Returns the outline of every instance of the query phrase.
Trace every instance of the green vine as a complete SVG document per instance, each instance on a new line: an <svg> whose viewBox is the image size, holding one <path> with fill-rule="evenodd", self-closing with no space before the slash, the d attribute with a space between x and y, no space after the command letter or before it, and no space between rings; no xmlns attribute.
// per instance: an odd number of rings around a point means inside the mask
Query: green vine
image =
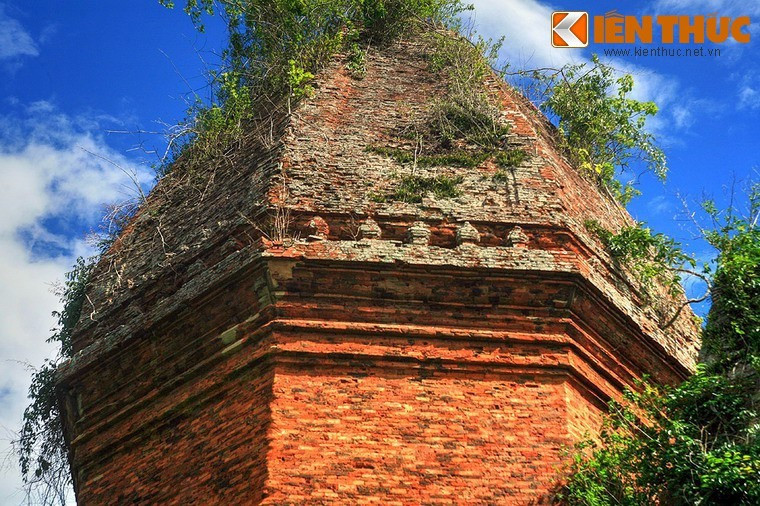
<svg viewBox="0 0 760 506"><path fill-rule="evenodd" d="M360 80L364 78L367 72L366 61L367 52L360 47L358 43L355 42L350 45L347 54L346 63L346 67L351 77L357 80Z"/></svg>
<svg viewBox="0 0 760 506"><path fill-rule="evenodd" d="M445 75L448 89L444 97L430 103L426 116L407 127L398 136L403 147L369 146L369 151L389 157L399 163L415 167L433 167L476 168L491 158L499 168L513 168L527 160L527 154L522 150L508 148L509 125L502 122L497 97L485 84L494 77L494 64L502 41L495 42L481 38L474 42L450 33L430 32L424 35L429 48L429 67L432 73ZM419 202L434 180L440 180L443 176L432 178L424 185L419 177L405 176L399 179L395 190L387 195L374 196L375 201L398 200L414 203ZM445 186L463 181L463 176L444 178ZM435 192L437 196L454 195L453 191Z"/></svg>
<svg viewBox="0 0 760 506"><path fill-rule="evenodd" d="M496 153L494 160L497 165L502 168L513 168L519 166L530 156L522 149L511 149L513 150L500 151Z"/></svg>
<svg viewBox="0 0 760 506"><path fill-rule="evenodd" d="M491 156L491 152L479 150L477 151L462 149L457 149L445 152L425 155L416 155L413 151L399 148L392 148L380 146L370 146L367 151L387 156L402 164L407 164L412 163L419 167L439 167L443 166L467 168L473 168L478 166Z"/></svg>
<svg viewBox="0 0 760 506"><path fill-rule="evenodd" d="M729 371L738 363L750 364L760 370L760 229L757 224L760 217L760 183L754 182L748 190L749 211L746 217L739 216L734 209L719 211L713 202L708 200L703 203L703 208L715 226L705 233L707 241L720 252L712 279L712 306L703 335L703 355L715 370Z"/></svg>
<svg viewBox="0 0 760 506"><path fill-rule="evenodd" d="M212 163L229 162L247 130L242 127L290 112L294 102L312 94L314 77L338 52L347 54L347 67L353 77L361 79L366 71L366 47L387 43L399 36L417 31L421 25L454 26L458 23L458 15L467 8L458 0L253 0L243 2L236 0L186 0L184 9L199 30L203 30L205 16L219 15L226 21L230 42L222 55L221 70L210 74L211 97L208 101L196 96L184 122L172 130L169 150L157 166L159 177L168 174L176 166L191 174L206 170ZM158 0L163 5L172 9L176 4L170 0Z"/></svg>
<svg viewBox="0 0 760 506"><path fill-rule="evenodd" d="M428 194L432 194L438 198L455 198L461 194L457 186L463 181L463 176L452 177L441 175L431 177L427 177L411 175L411 176L402 176L392 192L386 195L378 194L371 195L372 199L377 202L397 201L411 203L421 203L424 196Z"/></svg>
<svg viewBox="0 0 760 506"><path fill-rule="evenodd" d="M703 231L705 239L719 251L710 278L712 303L702 335L702 361L695 374L676 387L661 387L642 382L638 391L627 391L622 402L611 402L599 439L589 439L578 445L569 468L569 478L556 497L564 504L604 506L613 505L640 506L653 504L682 505L754 505L760 503L760 337L760 232L757 225L760 214L760 184L750 186L748 216L740 217L733 208L720 212L710 200L703 207L714 226ZM619 258L638 259L653 254L666 264L670 261L680 262L683 258L671 241L640 227L633 227L618 234L601 231L609 247Z"/></svg>
<svg viewBox="0 0 760 506"><path fill-rule="evenodd" d="M597 56L593 55L591 64L568 65L559 69L540 69L533 71L522 71L517 74L531 77L540 89L538 95L542 110L557 120L561 142L572 163L585 175L623 204L627 203L639 193L632 180L624 184L619 179L637 163L641 163L661 180L665 179L667 172L665 155L655 142L654 136L646 130L646 119L657 114L659 108L652 102L643 102L630 98L635 82L629 73L616 77L615 68L600 62Z"/></svg>
<svg viewBox="0 0 760 506"><path fill-rule="evenodd" d="M33 488L38 494L42 503L47 504L60 500L63 505L66 493L71 484L68 457L56 392L56 376L59 363L72 356L72 334L78 322L87 302L86 290L94 267L94 259L87 261L80 257L77 260L73 270L66 274L66 279L60 295L63 309L52 314L57 318L57 325L48 341L60 343L59 356L53 360L46 360L42 367L34 371L29 391L30 404L24 411L22 427L18 438L14 443L25 484L30 492Z"/></svg>
<svg viewBox="0 0 760 506"><path fill-rule="evenodd" d="M605 245L612 257L627 265L632 271L646 293L651 294L656 285L663 286L667 288L670 295L674 297L682 294L681 282L683 272L697 268L696 260L684 252L680 244L671 238L661 233L654 233L642 222L638 222L633 226L622 227L618 233L612 233L595 220L587 220L584 225L591 232Z"/></svg>
<svg viewBox="0 0 760 506"><path fill-rule="evenodd" d="M430 58L430 69L433 73L446 75L448 88L445 98L433 102L427 127L434 142L431 143L433 147L449 148L458 141L483 148L490 149L504 146L509 127L501 121L497 98L485 85L494 75L493 67L504 39L495 42L481 37L474 42L460 36L451 36L451 34L432 32L427 35L429 43L433 48Z"/></svg>

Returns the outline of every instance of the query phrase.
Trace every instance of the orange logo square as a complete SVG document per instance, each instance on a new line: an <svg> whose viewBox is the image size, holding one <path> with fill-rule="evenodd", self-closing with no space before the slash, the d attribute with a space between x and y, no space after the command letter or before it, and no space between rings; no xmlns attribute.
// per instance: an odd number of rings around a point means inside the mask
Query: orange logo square
<svg viewBox="0 0 760 506"><path fill-rule="evenodd" d="M560 48L581 48L587 46L589 37L588 21L589 17L587 12L575 11L565 11L563 12L553 12L551 20L552 32L552 46Z"/></svg>

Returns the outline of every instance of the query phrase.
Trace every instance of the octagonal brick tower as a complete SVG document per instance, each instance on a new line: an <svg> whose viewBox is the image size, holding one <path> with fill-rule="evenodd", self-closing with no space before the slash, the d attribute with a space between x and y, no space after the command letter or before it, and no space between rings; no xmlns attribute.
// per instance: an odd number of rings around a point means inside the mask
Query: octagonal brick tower
<svg viewBox="0 0 760 506"><path fill-rule="evenodd" d="M288 116L253 129L225 162L200 170L176 170L161 182L97 268L88 292L90 303L74 335L75 357L61 368L59 391L79 504L148 503L152 504L439 503L523 504L543 501L559 477L563 448L597 427L606 402L645 373L662 383L677 383L695 366L697 329L686 312L666 333L659 329L653 310L644 308L636 285L583 227L584 220L596 219L613 230L631 221L626 213L580 176L556 150L552 126L530 103L495 77L488 85L501 101L503 120L511 126L510 146L523 148L530 156L496 183L492 177L497 168L488 160L475 169L417 168L417 173L462 175L458 198L425 197L420 204L375 201L371 196L388 192L409 169L366 148L402 142L394 134L421 115L432 99L445 93L446 83L429 72L424 44L407 40L369 54L365 79L352 80L339 59L318 77L315 92Z"/></svg>

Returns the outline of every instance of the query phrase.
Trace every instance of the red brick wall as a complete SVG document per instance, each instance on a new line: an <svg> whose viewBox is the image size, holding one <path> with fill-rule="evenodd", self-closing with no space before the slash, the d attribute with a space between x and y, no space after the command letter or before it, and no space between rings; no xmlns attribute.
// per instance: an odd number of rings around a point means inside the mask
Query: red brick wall
<svg viewBox="0 0 760 506"><path fill-rule="evenodd" d="M107 504L111 502L245 504L264 499L267 503L403 501L407 504L450 501L519 504L544 500L561 475L562 449L597 429L604 403L644 370L667 382L680 374L665 358L649 353L633 329L621 326L613 309L594 298L580 278L553 275L509 274L438 266L406 267L389 264L257 257L223 286L197 293L142 334L113 349L105 361L81 366L68 385L78 397L82 412L69 430L77 478L78 500L83 504ZM628 342L626 353L613 347Z"/></svg>
<svg viewBox="0 0 760 506"><path fill-rule="evenodd" d="M268 430L270 421L268 400L271 396L272 368L258 366L249 369L236 380L226 384L201 401L187 403L166 416L154 420L149 429L144 430L102 453L103 460L89 459L87 472L79 475L77 500L79 504L250 504L262 499L267 470L266 459ZM106 434L115 440L126 435L116 428ZM141 417L151 417L150 413L135 414L136 422Z"/></svg>
<svg viewBox="0 0 760 506"><path fill-rule="evenodd" d="M313 368L278 366L275 376L266 504L337 502L344 504L366 504L527 503L546 494L554 482L561 463L560 450L568 442L566 379L559 376L505 375L482 371L462 373L425 370L367 368L361 376L348 368Z"/></svg>
<svg viewBox="0 0 760 506"><path fill-rule="evenodd" d="M597 433L601 425L604 411L604 407L598 399L590 398L586 394L585 396L573 385L568 382L565 386L565 397L568 408L567 424L568 436L571 441L576 442L584 440L592 436Z"/></svg>
<svg viewBox="0 0 760 506"><path fill-rule="evenodd" d="M484 370L463 372L394 367L346 367L333 363L302 365L287 363L274 366L253 366L200 402L190 402L98 462L97 469L79 478L79 504L249 504L261 501L266 504L338 503L347 504L419 504L474 503L523 504L543 502L556 482L563 463L563 449L572 444L573 420L589 421L587 408L598 411L562 374L508 374Z"/></svg>

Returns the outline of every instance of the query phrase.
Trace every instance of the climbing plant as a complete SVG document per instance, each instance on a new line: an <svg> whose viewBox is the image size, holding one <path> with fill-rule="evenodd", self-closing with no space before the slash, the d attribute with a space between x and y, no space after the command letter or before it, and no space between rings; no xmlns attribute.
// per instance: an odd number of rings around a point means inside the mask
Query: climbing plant
<svg viewBox="0 0 760 506"><path fill-rule="evenodd" d="M612 257L629 268L640 284L641 291L646 303L651 303L653 297L657 297L657 288L665 288L670 298L679 298L683 293L681 282L685 275L697 275L702 278L704 274L698 271L696 259L685 253L679 243L662 233L655 233L641 221L631 225L624 226L616 233L611 232L596 220L586 220L585 227L600 239Z"/></svg>
<svg viewBox="0 0 760 506"><path fill-rule="evenodd" d="M33 372L29 392L30 404L24 411L22 427L19 436L14 442L25 484L30 497L35 496L42 504L65 503L67 493L71 485L68 457L55 387L58 368L62 361L72 356L72 333L87 303L86 291L94 266L94 259L86 260L80 257L72 270L66 274L65 282L60 292L62 311L52 313L57 319L57 325L48 341L60 344L58 356L52 360L46 360L44 364Z"/></svg>
<svg viewBox="0 0 760 506"><path fill-rule="evenodd" d="M422 24L454 27L460 13L467 8L460 0L246 0L187 0L183 8L201 32L207 17L217 15L224 20L229 36L219 69L210 74L211 100L196 98L188 111L187 119L175 128L170 139L171 148L160 164L159 174L166 174L180 157L184 160L182 167L195 167L222 158L242 136L242 125L291 109L293 103L311 94L313 77L338 53L346 54L348 71L356 78L363 77L366 48L387 43L400 35L412 32ZM172 9L176 4L170 0L158 0L163 5Z"/></svg>
<svg viewBox="0 0 760 506"><path fill-rule="evenodd" d="M429 102L421 116L404 127L393 147L378 145L368 146L369 151L387 156L403 165L410 173L398 177L393 188L385 194L372 194L374 200L420 203L425 195L432 195L438 198L454 198L460 193L456 186L465 180L461 172L455 175L438 174L423 176L414 173L416 169L440 167L466 169L473 169L490 160L500 169L515 167L527 159L527 152L509 146L509 125L502 120L498 94L488 87L488 83L500 78L502 73L496 69L498 54L504 39L495 41L478 37L473 40L447 31L429 31L422 35L427 48L429 72L444 79L446 86L445 93ZM500 171L493 181L504 183L506 174Z"/></svg>
<svg viewBox="0 0 760 506"><path fill-rule="evenodd" d="M747 364L760 369L760 228L757 223L760 218L760 183L755 182L749 189L749 211L743 216L734 209L719 210L711 200L705 201L702 206L714 225L705 231L706 240L720 252L715 272L712 278L712 308L703 335L703 355L715 370L730 371L738 364Z"/></svg>
<svg viewBox="0 0 760 506"><path fill-rule="evenodd" d="M738 216L735 209L720 211L709 201L703 205L714 226L704 230L704 238L719 251L710 277L712 305L702 335L702 361L695 374L676 387L659 387L644 382L637 391L628 391L621 402L612 402L599 438L587 440L579 445L570 468L568 480L556 497L566 504L591 505L752 505L760 503L760 344L760 232L757 227L760 216L760 185L753 184L749 192L749 214ZM661 239L639 238L624 247L634 254L637 243L651 250L661 243ZM613 236L618 243L628 240Z"/></svg>
<svg viewBox="0 0 760 506"><path fill-rule="evenodd" d="M667 173L666 158L651 132L647 130L647 119L656 115L659 108L652 102L643 102L630 97L635 83L632 75L618 72L611 66L602 62L594 55L590 63L570 64L560 68L548 68L516 72L519 76L531 78L535 97L543 111L556 121L560 134L559 139L571 161L584 175L592 180L602 189L624 204L639 193L632 181L624 182L619 181L638 162L661 179L665 179Z"/></svg>
<svg viewBox="0 0 760 506"><path fill-rule="evenodd" d="M756 402L751 395L757 391L757 378L742 377L739 382L700 367L697 373L676 388L657 387L647 384L640 392L628 391L623 401L610 403L610 414L606 419L598 440L588 440L577 447L569 478L557 497L566 504L589 505L710 505L755 505L760 501L760 446L758 442L758 414Z"/></svg>
<svg viewBox="0 0 760 506"><path fill-rule="evenodd" d="M453 37L448 33L429 32L427 37L432 48L430 59L430 70L435 74L444 74L447 80L447 90L443 98L434 101L431 105L427 126L431 137L431 146L449 148L459 140L487 151L492 151L505 145L505 137L509 130L508 126L499 119L500 111L497 97L486 87L486 83L494 77L494 69L503 40L494 41L480 37L473 41L461 36Z"/></svg>

